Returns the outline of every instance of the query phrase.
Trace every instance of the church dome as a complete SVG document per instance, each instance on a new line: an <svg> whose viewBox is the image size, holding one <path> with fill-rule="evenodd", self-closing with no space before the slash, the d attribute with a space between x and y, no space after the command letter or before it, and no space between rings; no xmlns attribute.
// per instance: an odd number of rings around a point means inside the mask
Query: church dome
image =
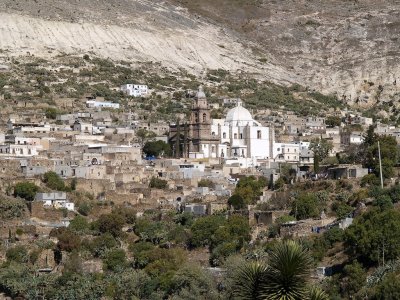
<svg viewBox="0 0 400 300"><path fill-rule="evenodd" d="M238 122L242 123L253 122L253 119L251 114L247 109L242 106L242 102L238 102L236 107L229 110L226 116L225 121L228 122Z"/></svg>
<svg viewBox="0 0 400 300"><path fill-rule="evenodd" d="M206 95L205 94L202 86L200 86L197 92L195 97L198 99L206 98Z"/></svg>

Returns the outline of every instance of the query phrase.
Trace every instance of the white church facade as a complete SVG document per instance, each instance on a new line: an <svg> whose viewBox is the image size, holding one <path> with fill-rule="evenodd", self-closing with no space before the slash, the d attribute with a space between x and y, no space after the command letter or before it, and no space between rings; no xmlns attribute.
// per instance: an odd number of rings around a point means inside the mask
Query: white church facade
<svg viewBox="0 0 400 300"><path fill-rule="evenodd" d="M204 152L204 157L220 157L233 158L240 157L245 158L268 159L271 157L274 134L270 127L262 126L260 123L253 119L249 111L245 108L240 100L238 100L236 107L229 110L225 119L213 119L211 125L211 136L218 136L219 142L217 151Z"/></svg>
<svg viewBox="0 0 400 300"><path fill-rule="evenodd" d="M274 132L272 128L264 126L253 118L250 112L244 107L242 102L238 100L236 106L228 111L225 119L210 119L210 108L207 102L206 97L201 87L196 95L192 108L191 118L189 123L181 124L177 124L170 126L170 134L169 141L173 149L175 157L202 158L222 158L226 159L237 158L256 160L257 159L271 159L273 154Z"/></svg>

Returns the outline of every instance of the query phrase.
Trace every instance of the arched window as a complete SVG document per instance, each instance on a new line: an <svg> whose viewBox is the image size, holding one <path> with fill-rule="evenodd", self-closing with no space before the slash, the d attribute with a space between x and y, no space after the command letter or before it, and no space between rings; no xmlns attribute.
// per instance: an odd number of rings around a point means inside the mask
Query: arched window
<svg viewBox="0 0 400 300"><path fill-rule="evenodd" d="M207 117L206 113L203 113L203 122L206 122Z"/></svg>
<svg viewBox="0 0 400 300"><path fill-rule="evenodd" d="M261 139L262 138L261 131L262 130L258 130L257 133L257 139Z"/></svg>
<svg viewBox="0 0 400 300"><path fill-rule="evenodd" d="M224 140L226 137L226 133L224 131L223 136Z"/></svg>

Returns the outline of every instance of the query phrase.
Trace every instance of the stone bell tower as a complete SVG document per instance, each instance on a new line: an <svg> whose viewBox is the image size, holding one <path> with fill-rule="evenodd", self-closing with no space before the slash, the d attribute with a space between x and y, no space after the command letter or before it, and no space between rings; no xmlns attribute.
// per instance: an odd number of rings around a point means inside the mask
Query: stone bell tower
<svg viewBox="0 0 400 300"><path fill-rule="evenodd" d="M201 85L196 95L192 107L190 121L190 135L192 142L190 152L201 152L200 145L209 142L211 136L211 126L210 109L208 105L206 97L202 87Z"/></svg>

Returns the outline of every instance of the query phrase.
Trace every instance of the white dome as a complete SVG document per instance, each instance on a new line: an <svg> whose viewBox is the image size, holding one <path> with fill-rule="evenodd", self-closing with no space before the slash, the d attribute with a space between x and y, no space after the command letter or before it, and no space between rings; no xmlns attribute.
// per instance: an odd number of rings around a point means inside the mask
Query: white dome
<svg viewBox="0 0 400 300"><path fill-rule="evenodd" d="M238 122L242 124L245 124L249 122L253 122L254 121L250 112L241 105L241 102L238 102L238 104L236 107L229 110L225 119L225 121L230 123L233 122Z"/></svg>
<svg viewBox="0 0 400 300"><path fill-rule="evenodd" d="M195 97L198 99L206 98L206 95L205 94L202 86L200 86L197 92Z"/></svg>

